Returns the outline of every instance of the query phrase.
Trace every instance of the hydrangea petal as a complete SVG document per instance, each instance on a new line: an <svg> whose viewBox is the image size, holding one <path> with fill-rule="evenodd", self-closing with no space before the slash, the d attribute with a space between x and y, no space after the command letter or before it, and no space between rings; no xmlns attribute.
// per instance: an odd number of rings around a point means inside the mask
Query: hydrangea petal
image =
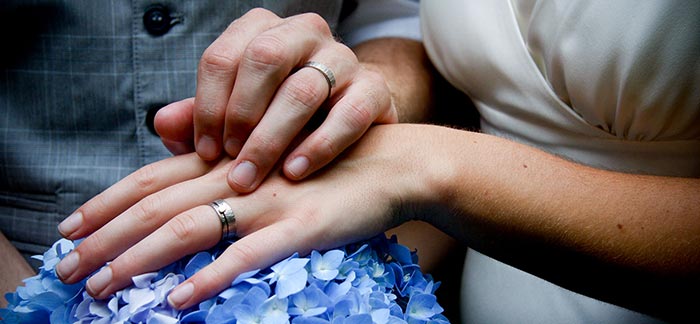
<svg viewBox="0 0 700 324"><path fill-rule="evenodd" d="M292 258L283 261L277 264L277 268L272 270L278 275L275 292L278 298L285 298L302 290L305 286L307 281L308 273L305 268L305 266L309 261L309 259L299 258Z"/></svg>
<svg viewBox="0 0 700 324"><path fill-rule="evenodd" d="M188 278L192 276L201 269L205 267L211 263L213 259L210 253L204 251L195 254L186 265L184 271L184 275Z"/></svg>
<svg viewBox="0 0 700 324"><path fill-rule="evenodd" d="M330 321L321 318L315 317L297 317L292 320L292 324L330 324Z"/></svg>
<svg viewBox="0 0 700 324"><path fill-rule="evenodd" d="M374 323L402 324L406 322L440 324L448 323L433 295L438 286L429 275L423 275L417 265L416 253L398 245L396 238L381 236L360 243L347 245L340 249L324 252L312 251L310 258L300 258L295 254L269 268L247 272L236 278L228 289L192 308L182 311L173 309L165 301L166 295L189 274L193 273L222 253L228 245L220 244L207 251L183 258L155 272L134 277L131 286L116 292L108 301L96 301L85 292L85 280L73 285L64 285L57 277L52 267L76 246L70 241L57 242L41 256L35 257L44 263L38 275L24 280L26 285L7 295L8 308L0 310L0 317L14 323L33 322L76 323L129 323L133 322L152 323L174 323L179 317L183 323L203 322L222 323L299 323L304 324L365 322L368 315ZM407 311L413 311L413 317L407 315Z"/></svg>
<svg viewBox="0 0 700 324"><path fill-rule="evenodd" d="M437 304L437 300L435 295L425 294L416 294L410 298L407 306L406 315L409 317L421 320L429 320L433 316L443 311L442 307Z"/></svg>
<svg viewBox="0 0 700 324"><path fill-rule="evenodd" d="M157 272L149 272L151 273L146 273L132 277L132 281L134 285L138 288L148 288L152 281L158 274Z"/></svg>
<svg viewBox="0 0 700 324"><path fill-rule="evenodd" d="M329 281L334 279L339 273L339 268L343 262L344 252L339 250L331 250L322 255L318 251L313 251L311 255L311 271L313 276L319 279Z"/></svg>
<svg viewBox="0 0 700 324"><path fill-rule="evenodd" d="M344 319L342 323L345 324L361 324L372 323L372 317L368 314L357 314L349 316L348 317Z"/></svg>
<svg viewBox="0 0 700 324"><path fill-rule="evenodd" d="M129 311L134 313L150 303L155 300L155 295L153 291L146 288L142 289L136 288L129 291Z"/></svg>
<svg viewBox="0 0 700 324"><path fill-rule="evenodd" d="M152 312L149 317L146 323L149 324L174 324L178 323L178 319L168 316L167 315L155 312Z"/></svg>

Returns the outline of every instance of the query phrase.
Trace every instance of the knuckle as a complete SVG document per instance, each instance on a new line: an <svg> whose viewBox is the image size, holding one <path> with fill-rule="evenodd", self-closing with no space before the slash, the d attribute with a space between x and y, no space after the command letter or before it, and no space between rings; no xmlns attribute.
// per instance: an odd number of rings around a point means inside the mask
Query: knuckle
<svg viewBox="0 0 700 324"><path fill-rule="evenodd" d="M296 22L297 21L305 26L311 27L312 29L325 35L331 35L331 31L329 26L327 22L323 17L316 13L305 13L293 17L292 21Z"/></svg>
<svg viewBox="0 0 700 324"><path fill-rule="evenodd" d="M291 108L303 109L303 111L298 111L305 113L313 112L315 110L315 106L319 105L324 100L325 100L328 93L325 84L320 88L316 86L317 82L306 77L300 77L293 82L289 82L283 91L283 95L291 105Z"/></svg>
<svg viewBox="0 0 700 324"><path fill-rule="evenodd" d="M228 73L232 71L236 68L237 62L235 59L236 55L232 55L231 49L226 49L213 45L206 49L201 58L199 67L201 74L210 73L218 73L223 72Z"/></svg>
<svg viewBox="0 0 700 324"><path fill-rule="evenodd" d="M233 109L227 112L226 117L226 124L232 126L227 128L237 134L238 133L249 133L257 124L259 120L255 119L250 109L245 109L241 107L236 107L239 109Z"/></svg>
<svg viewBox="0 0 700 324"><path fill-rule="evenodd" d="M266 134L257 133L251 136L248 140L250 143L250 150L248 151L250 158L255 164L264 169L268 166L273 163L279 153L284 150L285 146L282 139Z"/></svg>
<svg viewBox="0 0 700 324"><path fill-rule="evenodd" d="M136 204L132 213L138 223L142 224L147 226L153 223L154 219L158 219L159 217L160 206L162 206L160 199L156 196L151 195L151 196L146 197Z"/></svg>
<svg viewBox="0 0 700 324"><path fill-rule="evenodd" d="M322 133L318 135L317 139L314 145L310 145L314 151L314 155L319 157L327 159L331 157L337 156L340 152L339 147L335 143L330 135L326 133Z"/></svg>
<svg viewBox="0 0 700 324"><path fill-rule="evenodd" d="M194 115L193 115L195 122L201 123L207 126L201 128L204 130L209 130L216 121L220 118L220 113L218 108L214 106L201 106L194 110Z"/></svg>
<svg viewBox="0 0 700 324"><path fill-rule="evenodd" d="M155 164L150 164L141 168L132 174L131 179L137 190L142 193L149 193L153 191L158 185L159 181L157 176L157 172Z"/></svg>
<svg viewBox="0 0 700 324"><path fill-rule="evenodd" d="M373 115L372 111L376 111L378 104L373 98L370 91L365 98L366 99L359 102L347 102L346 107L347 111L343 116L345 123L353 130L364 129L371 125L373 121Z"/></svg>
<svg viewBox="0 0 700 324"><path fill-rule="evenodd" d="M184 213L172 219L166 224L167 228L174 236L178 241L182 243L186 243L192 240L193 236L196 232L197 228L197 222L194 217L191 213Z"/></svg>
<svg viewBox="0 0 700 324"><path fill-rule="evenodd" d="M248 11L244 16L248 16L254 19L280 19L275 13L267 9L261 7L257 7Z"/></svg>
<svg viewBox="0 0 700 324"><path fill-rule="evenodd" d="M281 39L274 35L268 34L263 34L251 41L246 48L243 54L242 58L244 62L257 71L266 72L272 72L281 68L284 64L286 60L286 45Z"/></svg>
<svg viewBox="0 0 700 324"><path fill-rule="evenodd" d="M243 264L247 265L256 264L259 258L259 254L256 249L245 241L240 241L235 243L229 247L232 251L232 256L235 260L239 261Z"/></svg>

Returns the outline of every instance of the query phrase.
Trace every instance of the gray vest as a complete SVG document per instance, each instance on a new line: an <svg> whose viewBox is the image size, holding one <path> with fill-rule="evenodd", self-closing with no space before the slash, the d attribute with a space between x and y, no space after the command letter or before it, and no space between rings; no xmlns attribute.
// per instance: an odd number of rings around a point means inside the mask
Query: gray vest
<svg viewBox="0 0 700 324"><path fill-rule="evenodd" d="M342 1L317 0L281 1L164 1L159 5L144 0L84 1L38 1L32 6L21 0L3 0L0 6L0 29L5 45L0 58L0 230L26 255L40 254L59 238L56 227L59 222L83 203L112 184L142 166L170 155L152 128L152 117L157 109L168 103L194 95L197 65L202 52L235 19L254 7L265 7L282 16L311 11L321 14L334 30L341 14Z"/></svg>

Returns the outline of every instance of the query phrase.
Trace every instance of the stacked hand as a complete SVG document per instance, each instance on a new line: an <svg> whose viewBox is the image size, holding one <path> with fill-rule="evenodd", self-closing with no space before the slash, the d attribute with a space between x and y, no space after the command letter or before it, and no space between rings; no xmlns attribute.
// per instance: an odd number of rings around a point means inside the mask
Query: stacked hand
<svg viewBox="0 0 700 324"><path fill-rule="evenodd" d="M286 152L282 169L289 179L300 180L324 166L360 137L374 123L397 123L397 114L386 83L380 74L363 68L352 51L334 39L326 22L316 14L304 14L283 19L264 9L255 9L233 22L204 53L199 66L196 96L167 106L157 114L155 122L164 144L175 154L189 153L195 148L199 156L206 161L216 160L224 153L236 159L230 168L228 179L231 188L238 192L252 192ZM315 114L327 112L327 116L318 128L296 146L290 147L291 142Z"/></svg>
<svg viewBox="0 0 700 324"><path fill-rule="evenodd" d="M55 267L59 276L65 283L74 283L89 275L109 261L114 260L87 281L87 291L96 298L102 298L130 284L132 276L159 269L189 254L214 246L221 239L222 225L216 211L206 204L221 198L234 210L238 239L218 259L176 288L169 296L170 303L177 308L186 308L224 289L239 273L267 266L295 252L307 253L312 249L328 249L375 235L405 220L398 217L402 201L416 201L419 194L415 188L428 188L415 183L426 183L419 178L418 163L406 163L406 170L396 170L395 161L401 159L407 162L410 153L394 144L401 139L420 140L414 126L376 126L330 168L302 182L293 182L274 171L254 193L239 195L232 191L225 182L226 172L233 162L226 157L217 163L204 162L194 153L173 157L142 168L87 202L75 213L83 222L71 232L62 234L70 239L87 238Z"/></svg>
<svg viewBox="0 0 700 324"><path fill-rule="evenodd" d="M89 201L58 226L61 233L69 239L87 238L55 268L65 283L73 283L99 270L87 283L87 292L100 299L129 284L132 276L158 269L184 256L213 246L229 231L241 238L217 260L170 293L169 301L176 307L187 307L224 288L241 272L266 266L293 253L334 247L380 233L396 222L391 217L400 183L376 187L377 180L394 170L373 149L373 145L355 149L331 171L299 183L292 181L304 178L326 165L362 136L373 123L395 123L397 115L387 84L379 73L364 69L349 48L335 41L326 22L316 14L306 14L283 19L266 10L256 8L234 22L204 53L199 66L196 96L164 107L156 116L156 127L165 145L177 156L144 167ZM313 115L325 117L317 128L303 132ZM225 199L212 210L211 201ZM284 157L280 170L276 165Z"/></svg>

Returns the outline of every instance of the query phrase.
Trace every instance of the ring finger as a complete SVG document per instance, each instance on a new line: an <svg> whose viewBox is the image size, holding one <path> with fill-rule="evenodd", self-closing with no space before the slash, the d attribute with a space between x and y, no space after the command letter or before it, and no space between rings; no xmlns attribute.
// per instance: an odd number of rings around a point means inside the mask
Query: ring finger
<svg viewBox="0 0 700 324"><path fill-rule="evenodd" d="M205 203L215 196L222 196L232 193L223 179L227 168L221 167L204 176L177 184L159 191L144 198L89 236L55 267L59 276L65 283L75 283L120 254L168 221L172 216L187 210L193 206Z"/></svg>
<svg viewBox="0 0 700 324"><path fill-rule="evenodd" d="M329 27L323 18L315 14L304 14L285 19L283 23L273 27L258 36L249 43L241 56L235 83L229 98L226 113L226 121L224 133L224 147L229 156L237 156L246 140L266 112L280 86L294 69L304 64L307 60L329 46L335 48L337 42L333 39Z"/></svg>
<svg viewBox="0 0 700 324"><path fill-rule="evenodd" d="M356 72L358 66L351 63L339 56L332 56L328 53L322 54L313 57L311 61L324 62L335 76L335 87L332 88L325 75L314 68L308 67L301 68L287 78L280 87L265 114L245 142L237 157L235 167L230 175L230 183L233 189L239 192L248 192L254 189L273 167L285 150L307 123L322 104L339 89L345 88ZM233 117L227 116L227 130L234 128L228 126L236 123ZM241 163L246 166L240 168Z"/></svg>

